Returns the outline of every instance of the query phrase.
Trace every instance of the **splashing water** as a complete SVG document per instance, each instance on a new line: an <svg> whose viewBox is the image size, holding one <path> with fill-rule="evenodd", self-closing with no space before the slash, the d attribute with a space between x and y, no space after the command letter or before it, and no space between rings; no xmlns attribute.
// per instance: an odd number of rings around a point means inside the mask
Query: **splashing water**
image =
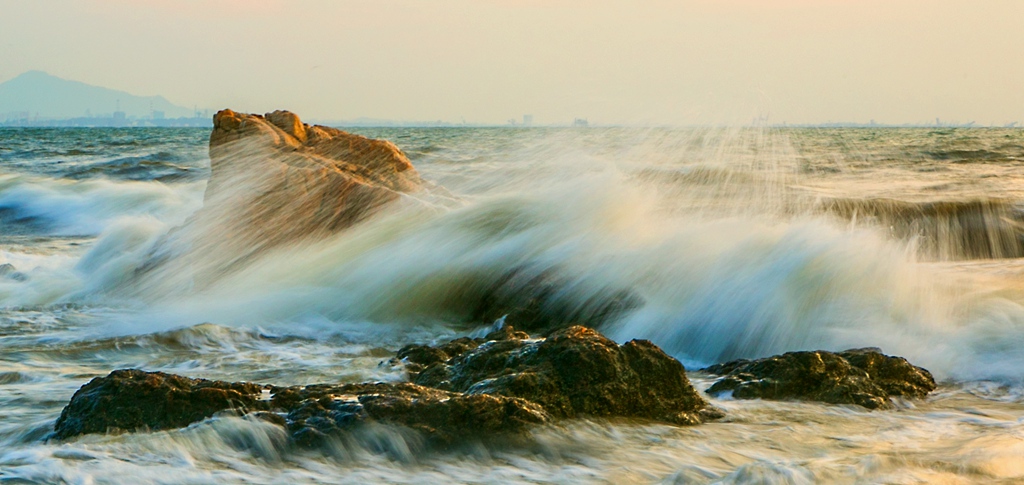
<svg viewBox="0 0 1024 485"><path fill-rule="evenodd" d="M408 153L425 179L437 184L345 231L275 246L223 272L177 263L138 275L171 230L202 205L202 182L75 177L51 171L8 173L0 183L0 222L18 231L5 233L2 256L27 278L0 280L5 352L0 383L46 405L35 411L19 401L5 401L22 419L0 421L0 464L36 481L133 474L143 481L328 479L335 466L371 481L423 481L448 476L460 481L603 480L678 483L815 483L820 481L1002 479L1024 476L1011 457L1021 445L1019 387L1024 377L1024 288L1020 285L1018 192L1006 178L1024 158L1020 130L963 130L936 134L921 130L786 130L717 128L684 130L609 130L395 129L367 133L395 140ZM612 294L627 294L633 304L600 325L614 339L648 338L691 367L730 359L759 357L792 350L876 346L930 369L948 385L938 399L888 415L808 404L717 402L730 411L730 422L684 430L625 424L608 427L585 422L537 431L538 451L490 450L479 456L424 459L413 438L380 431L323 456L288 454L267 426L239 419L217 419L179 432L86 438L70 445L44 445L37 441L83 378L128 365L208 377L282 383L399 378L375 366L403 343L447 338L485 324L473 311L485 290L503 285L513 270L548 276L558 284L545 303L584 316ZM972 213L981 193L1000 198L992 210ZM195 230L219 237L221 224L213 219ZM767 422L788 423L791 436L775 436ZM169 252L185 261L195 249L183 244ZM911 451L891 444L899 440L928 441ZM203 162L179 162L187 173L204 170ZM946 203L946 212L918 209ZM137 456L119 465L113 456ZM72 464L92 463L83 473Z"/></svg>

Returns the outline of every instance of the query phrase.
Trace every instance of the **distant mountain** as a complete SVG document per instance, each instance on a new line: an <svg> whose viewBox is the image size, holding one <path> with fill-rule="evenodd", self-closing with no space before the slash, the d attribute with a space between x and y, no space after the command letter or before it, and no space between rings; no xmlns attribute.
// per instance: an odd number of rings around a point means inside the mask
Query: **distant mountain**
<svg viewBox="0 0 1024 485"><path fill-rule="evenodd" d="M0 120L25 116L44 119L56 119L90 117L111 117L115 111L123 112L125 117L150 118L156 112L162 112L165 118L194 117L193 110L173 104L161 96L138 96L122 91L114 90L56 77L41 71L29 71L0 84Z"/></svg>

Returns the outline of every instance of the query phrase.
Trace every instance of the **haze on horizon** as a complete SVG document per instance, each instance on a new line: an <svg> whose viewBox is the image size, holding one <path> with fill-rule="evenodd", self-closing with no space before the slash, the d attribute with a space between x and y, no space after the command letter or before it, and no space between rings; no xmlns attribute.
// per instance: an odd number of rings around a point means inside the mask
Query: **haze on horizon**
<svg viewBox="0 0 1024 485"><path fill-rule="evenodd" d="M742 123L766 115L773 123L821 123L833 121L908 123L942 121L999 124L1024 120L1024 0L907 0L896 2L872 0L726 0L652 1L516 0L246 1L96 0L75 2L0 0L0 83L31 69L140 95L161 95L179 105L261 112L285 107L309 119L371 118L499 123L531 113L538 123L563 123L581 116L597 123L683 124Z"/></svg>

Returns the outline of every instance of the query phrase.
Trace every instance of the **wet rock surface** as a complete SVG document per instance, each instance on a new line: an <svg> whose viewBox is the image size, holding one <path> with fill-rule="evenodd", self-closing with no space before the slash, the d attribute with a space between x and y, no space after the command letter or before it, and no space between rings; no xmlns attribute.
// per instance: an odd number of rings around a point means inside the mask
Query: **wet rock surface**
<svg viewBox="0 0 1024 485"><path fill-rule="evenodd" d="M114 371L107 376L95 378L76 392L55 425L55 438L62 439L92 433L162 430L181 428L223 412L239 414L256 413L259 418L285 427L294 441L301 445L315 445L363 424L374 422L404 426L422 432L434 443L449 444L460 438L483 437L493 434L512 434L523 430L528 425L548 422L548 414L538 405L521 399L488 395L468 395L428 388L409 383L374 383L280 387L189 378L165 373L127 369Z"/></svg>
<svg viewBox="0 0 1024 485"><path fill-rule="evenodd" d="M255 384L196 379L159 372L146 372L136 369L114 370L108 376L95 378L78 390L62 412L55 425L55 436L61 439L83 434L121 431L160 430L179 428L212 416L216 413L229 409L252 410L261 408L258 398L262 388Z"/></svg>
<svg viewBox="0 0 1024 485"><path fill-rule="evenodd" d="M893 407L890 397L923 398L937 387L933 377L926 369L912 365L904 358L884 355L877 348L862 348L835 353L824 351L809 351L793 352L756 360L739 360L716 365L703 369L706 373L725 376L708 389L708 394L714 396L731 392L733 397L743 399L808 400L836 404L855 404L871 409L887 409Z"/></svg>
<svg viewBox="0 0 1024 485"><path fill-rule="evenodd" d="M285 420L288 431L297 444L313 447L368 422L379 422L403 426L422 432L433 444L450 445L464 439L481 439L497 435L511 435L525 430L529 425L546 423L550 416L537 404L521 399L489 395L470 395L448 392L407 383L396 384L370 383L335 386L310 386L303 389L289 388L276 393L273 402L274 407L288 410Z"/></svg>
<svg viewBox="0 0 1024 485"><path fill-rule="evenodd" d="M83 434L125 431L164 430L183 427L223 412L250 414L286 428L294 444L302 446L317 446L368 424L379 423L407 428L422 434L430 444L448 446L468 440L507 439L554 418L589 417L641 418L690 425L721 416L690 385L682 365L649 342L636 339L621 346L590 329L576 325L543 338L533 338L506 325L482 338L459 338L438 346L411 345L401 349L393 362L404 364L414 382L396 383L326 384L286 387L196 379L157 372L118 369L107 376L95 378L76 392L55 425L55 438L64 439Z"/></svg>
<svg viewBox="0 0 1024 485"><path fill-rule="evenodd" d="M588 416L645 418L677 424L696 424L722 415L709 405L690 384L683 365L646 340L634 340L620 345L589 328L576 326L557 331L542 339L531 339L507 326L485 337L482 342L472 340L454 341L434 349L407 347L402 355L417 366L412 379L416 384L475 395L486 394L523 398L539 404L553 416L563 418Z"/></svg>

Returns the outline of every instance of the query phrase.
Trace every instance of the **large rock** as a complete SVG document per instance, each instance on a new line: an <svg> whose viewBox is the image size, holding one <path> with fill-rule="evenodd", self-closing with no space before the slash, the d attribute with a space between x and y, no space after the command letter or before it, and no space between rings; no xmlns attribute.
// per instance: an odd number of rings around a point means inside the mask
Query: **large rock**
<svg viewBox="0 0 1024 485"><path fill-rule="evenodd" d="M466 439L483 439L514 435L532 425L548 422L548 415L539 405L522 399L488 395L471 395L448 392L407 383L396 384L368 383L336 386L324 385L278 390L272 403L275 408L288 410L286 424L292 438L301 445L317 445L332 437L337 437L364 423L374 421L407 427L421 432L434 444L451 445Z"/></svg>
<svg viewBox="0 0 1024 485"><path fill-rule="evenodd" d="M431 442L449 444L459 439L514 434L529 425L547 422L548 416L540 406L522 399L485 395L466 395L428 388L409 383L391 384L377 383L280 387L197 379L162 373L130 369L113 371L109 376L95 378L77 391L55 424L55 438L62 439L92 433L171 429L180 428L226 411L239 413L259 412L259 417L286 427L294 441L303 445L314 445L368 423L373 422L404 426L424 433Z"/></svg>
<svg viewBox="0 0 1024 485"><path fill-rule="evenodd" d="M262 387L252 383L234 383L190 378L158 372L148 372L132 369L112 371L108 376L95 378L78 390L62 412L55 425L55 436L62 439L82 434L149 429L158 430L180 428L228 409L251 410L264 408L258 400Z"/></svg>
<svg viewBox="0 0 1024 485"><path fill-rule="evenodd" d="M253 255L282 244L316 240L340 231L366 218L382 206L398 200L401 194L420 190L422 181L406 155L390 141L371 139L328 127L304 124L295 114L285 111L275 111L266 115L244 114L223 109L214 116L209 148L211 173L204 197L204 205L181 227L173 231L154 251L150 262L142 269L143 273L168 262L186 265L202 279L203 274L216 275L245 261ZM171 268L164 276L173 277L177 269Z"/></svg>
<svg viewBox="0 0 1024 485"><path fill-rule="evenodd" d="M721 395L730 391L733 397L740 399L810 400L836 404L856 404L872 409L884 409L893 407L890 397L922 398L936 388L934 378L927 370L913 365L903 358L884 355L878 348L863 348L834 353L825 351L801 351L755 360L739 360L715 365L702 370L707 373L725 376L707 390L709 395Z"/></svg>
<svg viewBox="0 0 1024 485"><path fill-rule="evenodd" d="M646 340L633 340L621 346L591 329L576 325L557 331L542 339L531 339L507 326L482 340L460 339L436 348L413 346L402 349L398 356L413 363L413 383L472 395L488 394L523 398L539 404L554 417L634 417L688 425L720 417L720 412L709 405L688 382L683 365Z"/></svg>
<svg viewBox="0 0 1024 485"><path fill-rule="evenodd" d="M239 414L256 412L258 417L285 427L296 444L314 446L373 422L417 430L433 443L448 446L469 439L507 439L555 417L618 417L643 418L688 425L721 416L691 387L682 365L649 342L636 339L621 346L588 328L574 326L538 340L506 326L482 338L460 338L438 347L418 345L403 347L395 361L407 366L415 383L373 383L284 387L195 379L156 372L122 369L92 380L76 392L55 425L55 437L63 439L89 433L180 428L227 410Z"/></svg>

